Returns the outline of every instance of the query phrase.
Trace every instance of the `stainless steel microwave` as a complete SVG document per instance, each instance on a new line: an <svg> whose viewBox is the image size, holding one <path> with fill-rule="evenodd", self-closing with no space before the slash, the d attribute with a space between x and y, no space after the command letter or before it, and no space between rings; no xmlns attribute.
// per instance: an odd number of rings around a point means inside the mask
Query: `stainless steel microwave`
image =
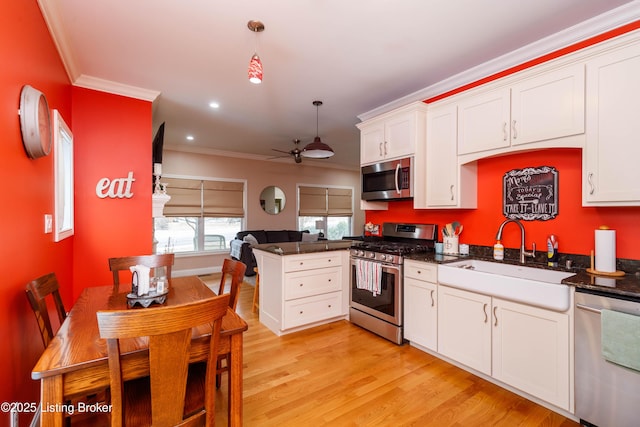
<svg viewBox="0 0 640 427"><path fill-rule="evenodd" d="M412 179L413 157L389 161L361 167L362 191L361 199L365 200L382 200L409 199L413 198L413 184Z"/></svg>

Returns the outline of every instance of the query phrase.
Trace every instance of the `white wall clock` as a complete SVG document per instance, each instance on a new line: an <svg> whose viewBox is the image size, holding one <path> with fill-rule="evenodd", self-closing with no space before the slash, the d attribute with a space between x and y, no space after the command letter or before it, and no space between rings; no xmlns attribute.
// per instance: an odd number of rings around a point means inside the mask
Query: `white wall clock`
<svg viewBox="0 0 640 427"><path fill-rule="evenodd" d="M49 108L46 98L43 93L28 85L24 85L21 92L19 116L23 143L28 156L33 159L45 156L50 153L52 144L52 137L51 120Z"/></svg>

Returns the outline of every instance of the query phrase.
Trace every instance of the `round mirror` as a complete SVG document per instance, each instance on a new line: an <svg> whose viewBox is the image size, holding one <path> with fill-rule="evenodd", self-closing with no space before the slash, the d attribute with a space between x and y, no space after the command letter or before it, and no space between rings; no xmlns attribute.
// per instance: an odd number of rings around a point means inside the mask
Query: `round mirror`
<svg viewBox="0 0 640 427"><path fill-rule="evenodd" d="M284 192L278 187L274 186L268 186L263 189L260 196L260 203L261 207L266 213L274 215L278 214L284 209L286 200Z"/></svg>

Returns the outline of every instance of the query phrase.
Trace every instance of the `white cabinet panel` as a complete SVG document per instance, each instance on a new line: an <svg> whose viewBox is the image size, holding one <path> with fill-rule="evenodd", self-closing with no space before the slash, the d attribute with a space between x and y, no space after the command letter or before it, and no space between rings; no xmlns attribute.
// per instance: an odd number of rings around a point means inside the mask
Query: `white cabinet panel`
<svg viewBox="0 0 640 427"><path fill-rule="evenodd" d="M493 297L493 359L492 374L494 378L566 410L570 410L570 367L569 346L570 340L569 315L503 300Z"/></svg>
<svg viewBox="0 0 640 427"><path fill-rule="evenodd" d="M480 372L491 375L491 297L444 286L438 284L438 352Z"/></svg>
<svg viewBox="0 0 640 427"><path fill-rule="evenodd" d="M512 90L511 113L511 145L519 145L584 133L585 129L585 78L584 65L582 63L549 72L524 80L513 85Z"/></svg>
<svg viewBox="0 0 640 427"><path fill-rule="evenodd" d="M640 158L640 146L638 142L640 128L640 44L634 44L594 58L587 62L587 90L589 94L587 101L587 132L586 145L583 155L583 205L588 206L600 205L605 206L640 205L640 168L637 163Z"/></svg>
<svg viewBox="0 0 640 427"><path fill-rule="evenodd" d="M458 105L458 154L465 154L494 149L510 147L510 88L500 88L498 89L460 98Z"/></svg>
<svg viewBox="0 0 640 427"><path fill-rule="evenodd" d="M333 268L328 268L294 272L285 275L285 300L288 300L340 290L341 282L340 280L341 272L340 266Z"/></svg>
<svg viewBox="0 0 640 427"><path fill-rule="evenodd" d="M342 293L338 291L332 293L314 296L285 302L284 311L283 329L288 329L339 316L341 315L342 299Z"/></svg>

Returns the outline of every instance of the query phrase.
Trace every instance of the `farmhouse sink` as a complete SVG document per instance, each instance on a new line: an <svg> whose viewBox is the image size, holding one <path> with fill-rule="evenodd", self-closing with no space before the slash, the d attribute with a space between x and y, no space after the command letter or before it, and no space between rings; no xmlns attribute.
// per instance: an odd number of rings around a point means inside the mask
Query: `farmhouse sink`
<svg viewBox="0 0 640 427"><path fill-rule="evenodd" d="M562 280L573 275L575 273L556 271L524 266L477 260L464 260L438 265L438 282L441 284L498 297L561 312L568 310L570 306L570 286L561 284Z"/></svg>

